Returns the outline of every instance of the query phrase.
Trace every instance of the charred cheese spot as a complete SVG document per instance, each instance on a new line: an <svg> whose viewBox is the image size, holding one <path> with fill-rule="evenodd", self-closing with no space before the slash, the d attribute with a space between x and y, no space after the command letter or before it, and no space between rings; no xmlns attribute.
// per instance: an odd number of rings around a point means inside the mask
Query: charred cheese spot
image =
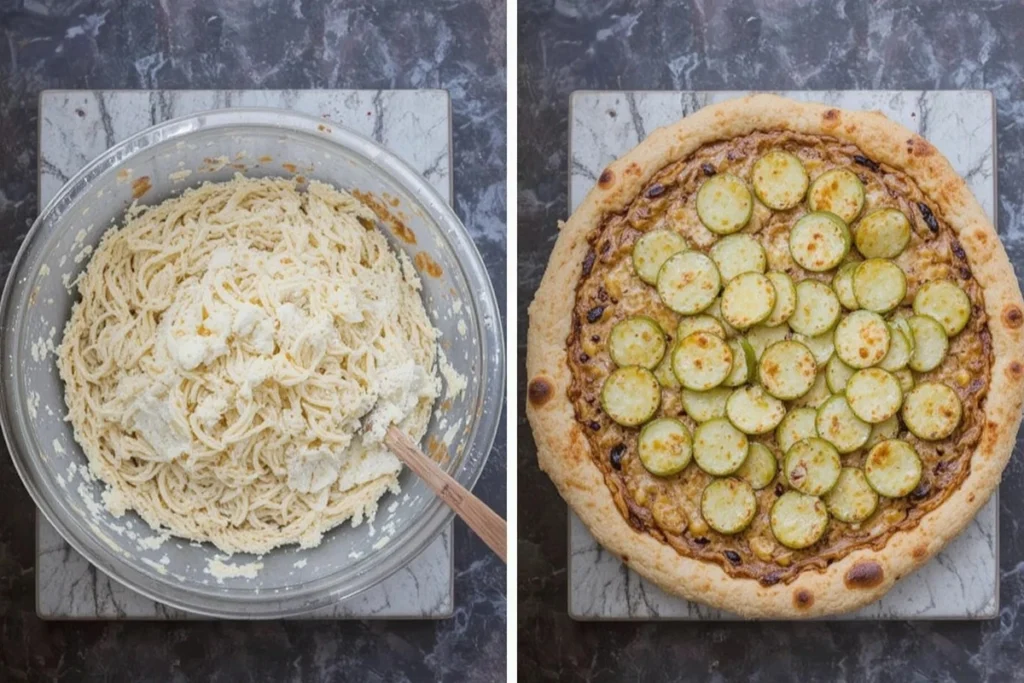
<svg viewBox="0 0 1024 683"><path fill-rule="evenodd" d="M854 589L864 589L876 587L881 584L884 578L884 572L881 566L875 561L863 561L855 564L847 572L844 578L845 585L849 588Z"/></svg>
<svg viewBox="0 0 1024 683"><path fill-rule="evenodd" d="M548 402L553 394L553 387L550 381L544 377L537 377L530 382L528 388L528 398L530 403L535 406L541 406Z"/></svg>

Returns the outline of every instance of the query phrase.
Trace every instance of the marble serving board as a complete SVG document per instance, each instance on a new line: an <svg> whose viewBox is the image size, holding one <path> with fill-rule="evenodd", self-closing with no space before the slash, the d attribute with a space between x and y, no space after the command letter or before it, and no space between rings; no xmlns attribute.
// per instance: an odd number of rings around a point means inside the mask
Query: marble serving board
<svg viewBox="0 0 1024 683"><path fill-rule="evenodd" d="M934 143L964 178L989 217L994 219L996 190L995 163L995 112L993 96L986 91L799 91L777 93L794 99L821 102L847 109L878 110ZM923 568L898 582L884 598L855 612L833 619L984 619L997 617L999 601L998 544L998 493L981 510L965 531ZM596 181L603 169L657 128L671 123L707 105L747 94L743 92L575 92L570 104L569 205L573 211ZM569 555L569 615L578 620L734 620L740 617L671 596L624 566L616 556L603 550L576 515L570 512L568 531Z"/></svg>
<svg viewBox="0 0 1024 683"><path fill-rule="evenodd" d="M114 144L158 122L201 111L229 107L276 107L319 116L377 141L411 165L444 197L452 198L451 116L448 92L439 90L377 91L362 90L250 91L44 91L39 98L39 200L42 207L80 168ZM204 619L147 599L106 576L77 553L37 511L36 611L42 619ZM448 618L453 612L453 569L452 530L450 524L431 545L404 569L355 597L296 619Z"/></svg>

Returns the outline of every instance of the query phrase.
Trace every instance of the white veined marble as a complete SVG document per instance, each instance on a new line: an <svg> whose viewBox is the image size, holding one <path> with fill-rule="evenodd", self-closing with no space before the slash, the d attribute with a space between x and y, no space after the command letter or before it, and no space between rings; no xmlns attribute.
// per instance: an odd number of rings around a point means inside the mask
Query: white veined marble
<svg viewBox="0 0 1024 683"><path fill-rule="evenodd" d="M990 93L982 91L818 91L777 93L794 99L823 102L847 109L876 109L932 141L965 179L989 217L995 219L994 108ZM998 493L979 512L967 529L921 570L899 581L882 600L836 619L981 619L999 616ZM570 117L570 205L575 210L606 166L660 126L667 125L705 105L747 94L740 92L577 92L572 97ZM618 558L599 546L581 521L570 511L569 536L569 615L582 620L625 619L728 620L739 617L671 596L625 567Z"/></svg>
<svg viewBox="0 0 1024 683"><path fill-rule="evenodd" d="M46 91L40 97L39 202L44 205L75 172L115 143L158 122L204 110L236 106L278 107L323 117L383 144L419 172L443 196L451 198L450 109L446 91L399 91L311 90L299 91ZM37 612L43 619L187 619L202 618L153 602L105 576L69 546L49 523L37 513L37 557L36 568ZM344 602L298 618L446 618L453 612L452 532L450 525L421 555L387 580Z"/></svg>

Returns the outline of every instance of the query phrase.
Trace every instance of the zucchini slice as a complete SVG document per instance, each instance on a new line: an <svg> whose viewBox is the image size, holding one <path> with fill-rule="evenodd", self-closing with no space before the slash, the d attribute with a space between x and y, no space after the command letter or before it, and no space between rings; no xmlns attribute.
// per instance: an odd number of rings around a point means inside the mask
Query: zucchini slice
<svg viewBox="0 0 1024 683"><path fill-rule="evenodd" d="M912 332L914 349L908 364L911 369L918 372L928 372L939 366L944 359L948 350L948 338L942 325L933 318L915 315L908 319L908 323Z"/></svg>
<svg viewBox="0 0 1024 683"><path fill-rule="evenodd" d="M662 477L669 477L682 471L690 462L692 455L692 440L690 432L681 421L671 418L659 418L648 423L641 429L637 444L638 455L643 466L652 474Z"/></svg>
<svg viewBox="0 0 1024 683"><path fill-rule="evenodd" d="M759 385L750 385L735 390L729 398L726 405L726 415L729 421L742 432L752 435L764 434L776 428L786 414L786 407L781 401L770 395Z"/></svg>
<svg viewBox="0 0 1024 683"><path fill-rule="evenodd" d="M823 498L826 506L831 515L840 521L853 524L862 522L870 517L877 509L878 501L878 494L870 486L863 471L857 468L843 467L834 486Z"/></svg>
<svg viewBox="0 0 1024 683"><path fill-rule="evenodd" d="M602 407L607 415L618 424L629 427L640 425L649 420L658 410L661 400L661 387L651 370L637 366L629 366L616 369L610 374L602 387L601 398Z"/></svg>
<svg viewBox="0 0 1024 683"><path fill-rule="evenodd" d="M804 395L811 389L816 378L817 364L811 351L802 343L790 340L775 343L763 353L759 362L758 371L759 378L766 391L771 395L781 400L792 400Z"/></svg>
<svg viewBox="0 0 1024 683"><path fill-rule="evenodd" d="M834 336L832 332L827 332L820 335L813 337L800 334L794 334L793 339L799 342L808 348L811 352L818 366L823 366L834 356Z"/></svg>
<svg viewBox="0 0 1024 683"><path fill-rule="evenodd" d="M772 150L757 160L753 167L751 177L754 191L758 199L769 208L782 211L794 208L803 200L809 185L809 178L806 170L800 160L793 154L780 150Z"/></svg>
<svg viewBox="0 0 1024 683"><path fill-rule="evenodd" d="M915 314L927 316L934 319L942 325L948 337L953 337L965 328L971 314L972 306L969 298L962 288L950 280L939 280L926 283L919 289L914 298L913 309Z"/></svg>
<svg viewBox="0 0 1024 683"><path fill-rule="evenodd" d="M759 273L744 273L731 280L726 286L722 295L721 312L726 321L733 327L740 330L748 328L766 319L771 313L774 307L776 296L774 287L766 276Z"/></svg>
<svg viewBox="0 0 1024 683"><path fill-rule="evenodd" d="M791 228L789 239L789 247L793 260L804 269L814 272L823 272L838 266L849 252L851 241L849 231L845 223L836 215L824 212L808 213L799 219Z"/></svg>
<svg viewBox="0 0 1024 683"><path fill-rule="evenodd" d="M890 336L890 343L888 351L878 365L882 369L890 372L894 372L907 366L911 358L913 350L911 343L904 332L903 327L891 322L888 325Z"/></svg>
<svg viewBox="0 0 1024 683"><path fill-rule="evenodd" d="M686 413L696 422L701 423L715 419L724 418L726 414L726 403L733 390L723 387L718 387L704 392L685 389L680 393L680 401Z"/></svg>
<svg viewBox="0 0 1024 683"><path fill-rule="evenodd" d="M736 334L737 332L724 318L721 312L721 297L716 297L712 304L704 312L719 321L726 333L726 337L730 337Z"/></svg>
<svg viewBox="0 0 1024 683"><path fill-rule="evenodd" d="M903 406L902 413L903 420L909 430L920 439L931 441L944 439L952 434L960 423L962 416L962 405L956 393L947 385L936 382L926 382L918 385L907 393Z"/></svg>
<svg viewBox="0 0 1024 683"><path fill-rule="evenodd" d="M734 233L742 229L750 220L753 209L753 199L750 192L742 180L734 175L725 172L714 176L703 183L697 193L696 208L700 222L712 232L723 235Z"/></svg>
<svg viewBox="0 0 1024 683"><path fill-rule="evenodd" d="M811 211L827 211L836 215L847 224L853 221L860 213L864 205L865 193L863 185L858 177L852 172L846 169L834 169L826 172L814 180L810 186L808 194L808 205Z"/></svg>
<svg viewBox="0 0 1024 683"><path fill-rule="evenodd" d="M906 338L910 346L911 353L913 352L915 345L915 341L911 327L907 318L902 316L895 316L890 321L890 325L901 331Z"/></svg>
<svg viewBox="0 0 1024 683"><path fill-rule="evenodd" d="M738 470L748 456L749 444L747 436L733 426L728 420L719 418L708 421L698 426L694 434L693 457L699 467L705 472L713 476L727 476Z"/></svg>
<svg viewBox="0 0 1024 683"><path fill-rule="evenodd" d="M896 208L883 208L867 215L856 225L854 239L857 249L865 258L896 258L906 247L911 237L911 225L906 216Z"/></svg>
<svg viewBox="0 0 1024 683"><path fill-rule="evenodd" d="M767 267L767 257L764 249L759 242L749 235L743 234L737 234L724 237L715 243L708 253L718 268L723 281L728 282L740 274L749 272L764 273Z"/></svg>
<svg viewBox="0 0 1024 683"><path fill-rule="evenodd" d="M864 421L873 424L881 423L897 414L903 401L903 394L898 380L891 373L879 368L867 368L856 371L850 378L845 389L845 397L852 411Z"/></svg>
<svg viewBox="0 0 1024 683"><path fill-rule="evenodd" d="M815 280L803 280L796 285L796 308L788 321L789 326L796 332L809 336L816 336L824 333L833 328L839 318L841 310L840 304L835 294L829 286Z"/></svg>
<svg viewBox="0 0 1024 683"><path fill-rule="evenodd" d="M822 404L817 410L816 421L816 428L820 437L832 444L841 453L850 453L863 446L869 438L871 433L871 425L863 421L853 412L844 396L833 396Z"/></svg>
<svg viewBox="0 0 1024 683"><path fill-rule="evenodd" d="M836 353L842 361L852 368L859 369L872 366L880 362L887 354L890 344L890 333L888 325L877 313L865 310L858 310L847 315L837 326L834 337Z"/></svg>
<svg viewBox="0 0 1024 683"><path fill-rule="evenodd" d="M856 268L860 262L848 262L841 266L833 278L832 282L832 286L842 306L849 310L856 310L860 307L853 290L853 275Z"/></svg>
<svg viewBox="0 0 1024 683"><path fill-rule="evenodd" d="M770 485L775 478L778 465L776 457L770 449L762 443L752 442L749 447L748 455L742 466L737 470L736 475L749 484L753 490L760 490Z"/></svg>
<svg viewBox="0 0 1024 683"><path fill-rule="evenodd" d="M835 484L841 469L841 463L838 451L828 442L816 436L797 441L786 453L784 464L784 474L791 487L808 495L819 496L829 491Z"/></svg>
<svg viewBox="0 0 1024 683"><path fill-rule="evenodd" d="M728 535L738 533L747 527L753 519L757 510L756 498L750 484L742 480L731 478L714 480L705 487L701 497L701 516L708 525L717 532Z"/></svg>
<svg viewBox="0 0 1024 683"><path fill-rule="evenodd" d="M906 441L898 440L887 440L876 445L868 453L864 467L864 471L867 482L878 494L890 498L897 498L909 495L918 485L922 475L922 463L914 447Z"/></svg>
<svg viewBox="0 0 1024 683"><path fill-rule="evenodd" d="M832 397L832 393L830 392L825 379L824 373L818 373L814 383L809 391L804 395L794 401L794 405L798 407L810 407L816 409L820 407L825 401Z"/></svg>
<svg viewBox="0 0 1024 683"><path fill-rule="evenodd" d="M905 396L915 385L915 381L912 371L906 368L904 368L893 372L894 375L900 383L901 389Z"/></svg>
<svg viewBox="0 0 1024 683"><path fill-rule="evenodd" d="M634 316L621 321L612 328L608 338L608 351L613 361L620 367L636 365L650 369L656 368L664 356L666 347L665 335L659 324L647 316Z"/></svg>
<svg viewBox="0 0 1024 683"><path fill-rule="evenodd" d="M818 436L815 424L816 418L816 412L813 408L803 407L791 410L785 417L776 431L776 441L780 449L784 453L789 451L795 443L804 439Z"/></svg>
<svg viewBox="0 0 1024 683"><path fill-rule="evenodd" d="M746 338L752 349L754 350L755 358L760 359L766 349L777 342L785 340L790 336L790 330L788 325L783 324L775 327L769 327L765 325L759 325L752 328L746 332Z"/></svg>
<svg viewBox="0 0 1024 683"><path fill-rule="evenodd" d="M817 497L790 490L777 499L773 505L770 514L770 526L773 534L778 542L791 549L798 550L806 548L820 540L828 527L829 517L825 504Z"/></svg>
<svg viewBox="0 0 1024 683"><path fill-rule="evenodd" d="M663 302L672 310L680 314L689 315L699 313L709 306L715 299L721 286L720 275L713 261L701 252L685 251L675 254L666 260L659 272L657 282L657 290Z"/></svg>
<svg viewBox="0 0 1024 683"><path fill-rule="evenodd" d="M850 377L854 374L855 370L842 361L838 355L834 355L829 361L826 366L825 373L826 381L830 391L836 394L840 394L844 393Z"/></svg>
<svg viewBox="0 0 1024 683"><path fill-rule="evenodd" d="M885 259L869 259L858 264L853 275L853 289L855 297L861 308L880 313L886 313L897 307L905 297L907 289L906 276L897 264Z"/></svg>
<svg viewBox="0 0 1024 683"><path fill-rule="evenodd" d="M766 274L776 292L775 304L770 315L763 323L767 326L777 326L787 321L792 314L796 307L796 292L792 279L785 273L777 271Z"/></svg>
<svg viewBox="0 0 1024 683"><path fill-rule="evenodd" d="M653 230L644 234L635 242L632 254L632 260L635 271L640 279L647 284L656 285L660 269L668 258L680 252L686 251L688 247L686 240L682 235L671 230Z"/></svg>
<svg viewBox="0 0 1024 683"><path fill-rule="evenodd" d="M681 385L672 370L671 350L665 354L658 366L654 370L654 374L660 385L665 388L672 389L679 389Z"/></svg>
<svg viewBox="0 0 1024 683"><path fill-rule="evenodd" d="M720 385L731 372L733 360L731 350L724 340L713 334L701 331L693 333L678 341L673 352L672 361L673 371L683 387L700 391L705 391Z"/></svg>
<svg viewBox="0 0 1024 683"><path fill-rule="evenodd" d="M737 387L754 380L757 367L757 362L750 344L744 338L735 338L727 342L733 355L732 370L723 382L724 387Z"/></svg>
<svg viewBox="0 0 1024 683"><path fill-rule="evenodd" d="M895 415L882 422L873 425L871 435L865 446L869 448L885 440L895 439L898 435L900 426L898 416Z"/></svg>
<svg viewBox="0 0 1024 683"><path fill-rule="evenodd" d="M712 316L705 314L699 314L691 316L685 316L680 319L676 331L676 339L682 339L695 332L704 331L711 333L724 339L727 337L726 331L722 323Z"/></svg>

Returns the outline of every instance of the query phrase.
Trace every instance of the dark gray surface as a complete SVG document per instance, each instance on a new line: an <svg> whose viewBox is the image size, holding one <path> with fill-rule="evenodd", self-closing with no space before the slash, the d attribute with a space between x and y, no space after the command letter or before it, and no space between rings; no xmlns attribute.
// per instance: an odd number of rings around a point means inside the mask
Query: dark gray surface
<svg viewBox="0 0 1024 683"><path fill-rule="evenodd" d="M525 397L525 315L554 242L556 220L566 217L566 162L568 97L576 89L990 89L996 97L998 112L998 226L1019 273L1024 267L1024 92L1024 3L971 2L975 10L950 12L968 3L933 2L924 10L909 2L839 3L828 0L720 2L703 0L694 3L609 0L521 0L519 7L519 131L519 184L518 345L520 397ZM567 617L566 508L547 477L537 469L533 440L524 418L518 428L519 544L519 671L521 680L906 681L1024 680L1024 626L1016 623L1024 597L1024 551L1017 525L1024 515L1020 440L1001 487L1001 607L999 619L982 622L584 624Z"/></svg>
<svg viewBox="0 0 1024 683"><path fill-rule="evenodd" d="M0 0L0 277L4 277L36 213L37 95L45 88L446 88L451 93L453 106L455 209L475 238L487 264L502 308L505 300L505 9L502 0L476 0L422 3L411 0L383 0L358 9L301 1L224 2L184 0L162 3L31 1ZM103 623L43 623L34 615L34 508L5 452L0 455L0 680L263 681L346 681L505 680L505 567L457 520L455 527L455 617L438 622ZM497 510L505 514L505 431L502 427L476 493Z"/></svg>

